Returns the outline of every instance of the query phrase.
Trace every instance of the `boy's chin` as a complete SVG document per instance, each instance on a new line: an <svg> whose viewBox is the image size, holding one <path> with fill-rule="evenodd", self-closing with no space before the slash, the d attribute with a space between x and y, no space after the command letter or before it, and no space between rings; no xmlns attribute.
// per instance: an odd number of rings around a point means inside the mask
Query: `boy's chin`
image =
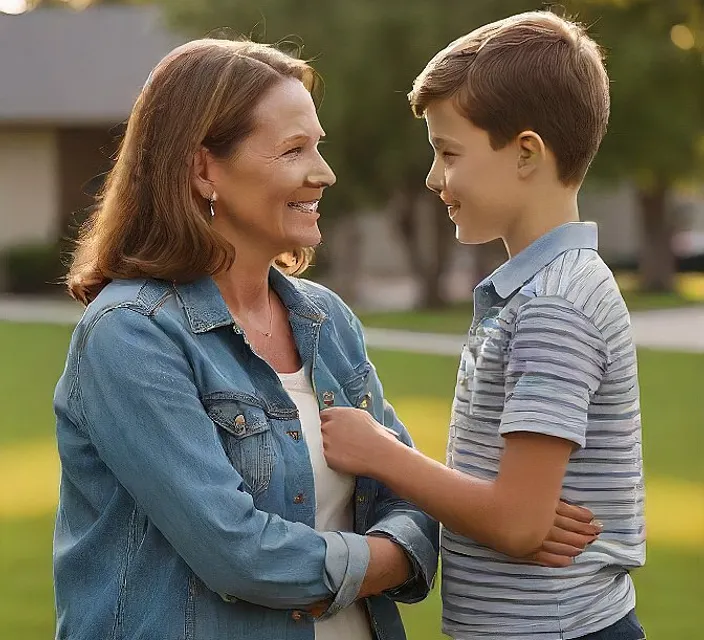
<svg viewBox="0 0 704 640"><path fill-rule="evenodd" d="M491 241L494 239L487 234L483 233L479 230L457 225L455 236L459 243L467 245L474 245L483 244Z"/></svg>

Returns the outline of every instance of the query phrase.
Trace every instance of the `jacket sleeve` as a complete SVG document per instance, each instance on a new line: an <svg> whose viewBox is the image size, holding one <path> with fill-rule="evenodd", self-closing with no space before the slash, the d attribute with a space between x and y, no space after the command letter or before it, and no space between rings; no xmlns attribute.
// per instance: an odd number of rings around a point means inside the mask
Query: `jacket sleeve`
<svg viewBox="0 0 704 640"><path fill-rule="evenodd" d="M414 505L400 498L381 483L377 483L378 485L375 507L371 516L372 525L367 532L368 535L382 534L388 537L401 546L409 557L414 572L409 580L399 587L385 593L393 600L410 604L424 599L432 588L437 568L439 547L439 523ZM391 405L385 401L385 417L384 424L395 431L399 440L412 447L413 443L406 429L398 419Z"/></svg>
<svg viewBox="0 0 704 640"><path fill-rule="evenodd" d="M382 535L390 538L404 549L411 563L414 573L402 586L384 593L393 600L410 604L423 600L432 588L438 565L439 541L439 523L410 502L402 499L381 483L376 482L376 498L369 520L372 524L366 534L371 535ZM396 414L391 404L383 399L383 424L395 432L399 440L410 447L414 446L411 436ZM383 389L375 368L372 365L368 382L376 397L383 398ZM364 341L363 330L360 321L353 315L351 322L360 339Z"/></svg>
<svg viewBox="0 0 704 640"><path fill-rule="evenodd" d="M263 606L280 609L299 608L328 599L334 600L330 613L350 604L355 598L368 566L369 552L365 537L345 532L318 533L308 526L256 509L250 495L242 490L242 479L229 462L212 423L200 401L190 364L182 348L151 318L134 309L118 308L105 312L84 334L70 403L101 459L188 565L209 588L227 600L240 599Z"/></svg>

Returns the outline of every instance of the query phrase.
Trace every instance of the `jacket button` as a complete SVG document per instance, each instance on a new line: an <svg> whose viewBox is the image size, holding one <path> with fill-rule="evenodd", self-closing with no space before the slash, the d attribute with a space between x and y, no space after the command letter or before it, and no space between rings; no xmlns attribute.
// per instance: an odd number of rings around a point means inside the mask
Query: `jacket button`
<svg viewBox="0 0 704 640"><path fill-rule="evenodd" d="M293 611L291 616L293 620L298 622L299 621L302 619L302 614L301 612L296 610L297 611Z"/></svg>
<svg viewBox="0 0 704 640"><path fill-rule="evenodd" d="M245 433L246 427L246 420L244 415L240 414L235 417L234 422L233 432L237 435L241 435Z"/></svg>
<svg viewBox="0 0 704 640"><path fill-rule="evenodd" d="M294 504L302 504L305 500L304 493L300 493L295 496L293 500Z"/></svg>
<svg viewBox="0 0 704 640"><path fill-rule="evenodd" d="M362 399L359 404L359 408L364 409L368 409L371 404L372 397L371 393L367 393Z"/></svg>
<svg viewBox="0 0 704 640"><path fill-rule="evenodd" d="M325 391L322 395L322 399L323 403L327 406L331 406L334 404L335 396L334 392L330 391Z"/></svg>
<svg viewBox="0 0 704 640"><path fill-rule="evenodd" d="M357 502L361 504L365 502L366 502L366 496L362 495L364 494L359 494L357 497Z"/></svg>

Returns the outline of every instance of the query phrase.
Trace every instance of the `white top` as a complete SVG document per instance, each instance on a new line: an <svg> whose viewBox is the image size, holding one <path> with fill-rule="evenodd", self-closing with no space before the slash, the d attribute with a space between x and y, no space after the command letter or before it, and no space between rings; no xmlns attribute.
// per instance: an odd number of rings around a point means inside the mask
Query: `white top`
<svg viewBox="0 0 704 640"><path fill-rule="evenodd" d="M295 404L299 412L303 438L307 445L314 475L316 506L316 531L353 531L353 499L355 480L353 476L336 472L328 467L323 452L319 408L314 390L304 368L297 372L288 374L278 373L283 386ZM330 619L315 623L315 640L372 640L372 635L364 604L357 602Z"/></svg>

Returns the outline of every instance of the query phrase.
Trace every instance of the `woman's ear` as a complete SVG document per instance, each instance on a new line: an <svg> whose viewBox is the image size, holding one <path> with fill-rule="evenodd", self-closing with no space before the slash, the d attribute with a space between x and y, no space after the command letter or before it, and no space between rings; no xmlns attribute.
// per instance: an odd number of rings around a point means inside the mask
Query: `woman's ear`
<svg viewBox="0 0 704 640"><path fill-rule="evenodd" d="M546 147L540 135L530 129L522 132L516 137L517 157L517 170L520 178L527 178L546 160Z"/></svg>
<svg viewBox="0 0 704 640"><path fill-rule="evenodd" d="M192 174L191 176L192 186L204 199L209 200L212 196L215 190L211 177L213 172L212 169L213 158L206 148L201 146L198 151L194 154L192 165Z"/></svg>

